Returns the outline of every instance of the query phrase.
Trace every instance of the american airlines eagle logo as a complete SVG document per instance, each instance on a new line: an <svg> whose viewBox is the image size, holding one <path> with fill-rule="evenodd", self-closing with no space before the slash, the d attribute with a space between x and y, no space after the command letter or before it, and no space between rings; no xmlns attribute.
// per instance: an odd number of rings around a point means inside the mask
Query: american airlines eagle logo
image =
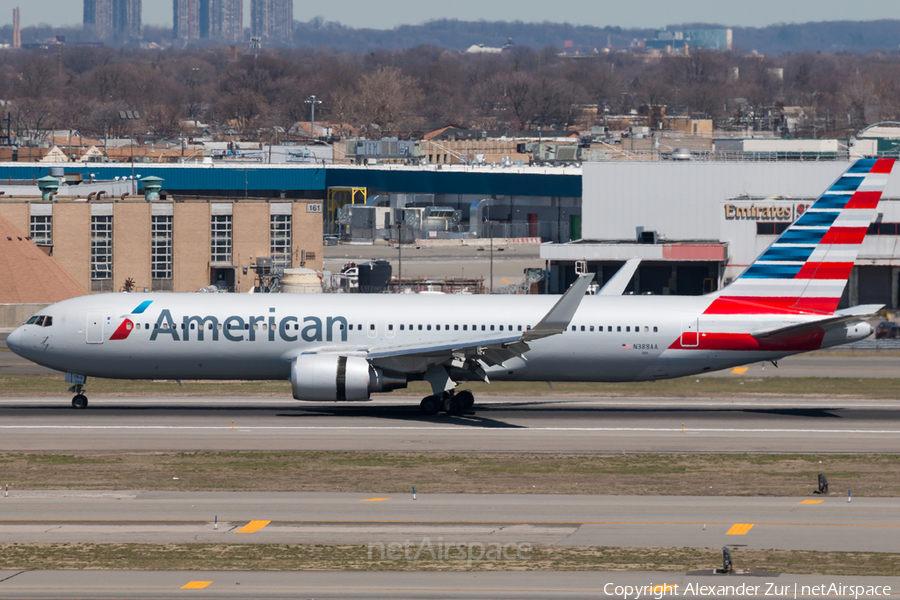
<svg viewBox="0 0 900 600"><path fill-rule="evenodd" d="M134 329L134 324L132 320L126 317L110 337L110 341L121 340L126 339ZM142 314L153 302L148 300L141 303L129 314L133 315Z"/></svg>

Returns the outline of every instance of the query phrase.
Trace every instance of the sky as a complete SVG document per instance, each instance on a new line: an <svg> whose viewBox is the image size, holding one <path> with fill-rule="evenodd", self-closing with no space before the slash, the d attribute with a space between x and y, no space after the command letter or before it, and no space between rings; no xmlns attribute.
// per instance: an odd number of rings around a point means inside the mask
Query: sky
<svg viewBox="0 0 900 600"><path fill-rule="evenodd" d="M330 0L316 2L312 0L294 0L294 20L307 21L317 16L349 26L387 29L404 24L418 24L434 19L485 20L489 21L564 22L581 25L653 28L688 22L704 22L735 26L762 26L779 23L818 21L900 19L900 2L896 0L704 0L642 0L638 2L624 0L567 0L558 4L544 0L493 0L455 0L439 3L420 0ZM21 7L21 23L23 27L44 23L55 26L76 25L82 22L83 1L79 0L0 0L0 24L11 24L13 6ZM143 0L143 23L172 26L172 0ZM245 22L249 22L249 0L245 0Z"/></svg>

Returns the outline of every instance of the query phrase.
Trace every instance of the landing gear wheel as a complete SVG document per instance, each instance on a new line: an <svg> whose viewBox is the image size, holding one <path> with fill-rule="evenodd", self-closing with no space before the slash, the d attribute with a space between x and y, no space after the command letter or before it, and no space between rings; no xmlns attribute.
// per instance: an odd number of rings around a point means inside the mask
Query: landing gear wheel
<svg viewBox="0 0 900 600"><path fill-rule="evenodd" d="M420 404L420 408L423 414L430 416L436 415L441 409L441 404L438 399L434 396L430 396L423 398Z"/></svg>
<svg viewBox="0 0 900 600"><path fill-rule="evenodd" d="M469 411L473 408L475 400L474 396L469 390L465 390L456 394L455 398L461 403L464 411Z"/></svg>
<svg viewBox="0 0 900 600"><path fill-rule="evenodd" d="M85 409L88 405L88 400L86 396L82 394L77 394L72 400L72 404L73 408L80 409Z"/></svg>
<svg viewBox="0 0 900 600"><path fill-rule="evenodd" d="M443 410L449 415L459 415L463 414L464 410L462 402L455 396L447 396L443 401Z"/></svg>

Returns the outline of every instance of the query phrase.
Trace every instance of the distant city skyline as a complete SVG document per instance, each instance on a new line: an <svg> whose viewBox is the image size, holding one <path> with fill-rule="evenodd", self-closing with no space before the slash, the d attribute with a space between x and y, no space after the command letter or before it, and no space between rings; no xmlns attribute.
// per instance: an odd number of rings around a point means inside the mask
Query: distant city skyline
<svg viewBox="0 0 900 600"><path fill-rule="evenodd" d="M317 16L357 28L387 29L404 24L419 24L433 19L484 20L489 21L564 22L580 25L657 28L672 24L703 22L736 27L745 26L757 27L780 23L818 21L900 19L900 3L895 0L872 0L862 3L852 3L845 0L759 0L739 2L716 0L645 0L636 11L635 5L618 1L572 0L564 4L540 2L497 2L487 3L477 0L459 0L446 4L423 3L419 0L388 0L378 3L367 0L337 0L328 4L294 0L294 20L308 21ZM23 28L44 23L53 26L81 26L83 10L83 0L0 0L0 24L11 24L13 7L21 6L21 24ZM172 0L143 0L143 25L172 26ZM244 0L244 25L250 27L250 0Z"/></svg>

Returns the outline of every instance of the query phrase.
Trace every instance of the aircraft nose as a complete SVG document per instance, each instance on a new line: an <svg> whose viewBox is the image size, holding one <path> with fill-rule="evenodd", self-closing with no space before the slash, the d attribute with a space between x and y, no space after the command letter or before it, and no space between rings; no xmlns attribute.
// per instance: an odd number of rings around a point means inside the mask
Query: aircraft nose
<svg viewBox="0 0 900 600"><path fill-rule="evenodd" d="M14 353L19 354L21 348L23 332L21 326L8 335L6 342L7 345Z"/></svg>

